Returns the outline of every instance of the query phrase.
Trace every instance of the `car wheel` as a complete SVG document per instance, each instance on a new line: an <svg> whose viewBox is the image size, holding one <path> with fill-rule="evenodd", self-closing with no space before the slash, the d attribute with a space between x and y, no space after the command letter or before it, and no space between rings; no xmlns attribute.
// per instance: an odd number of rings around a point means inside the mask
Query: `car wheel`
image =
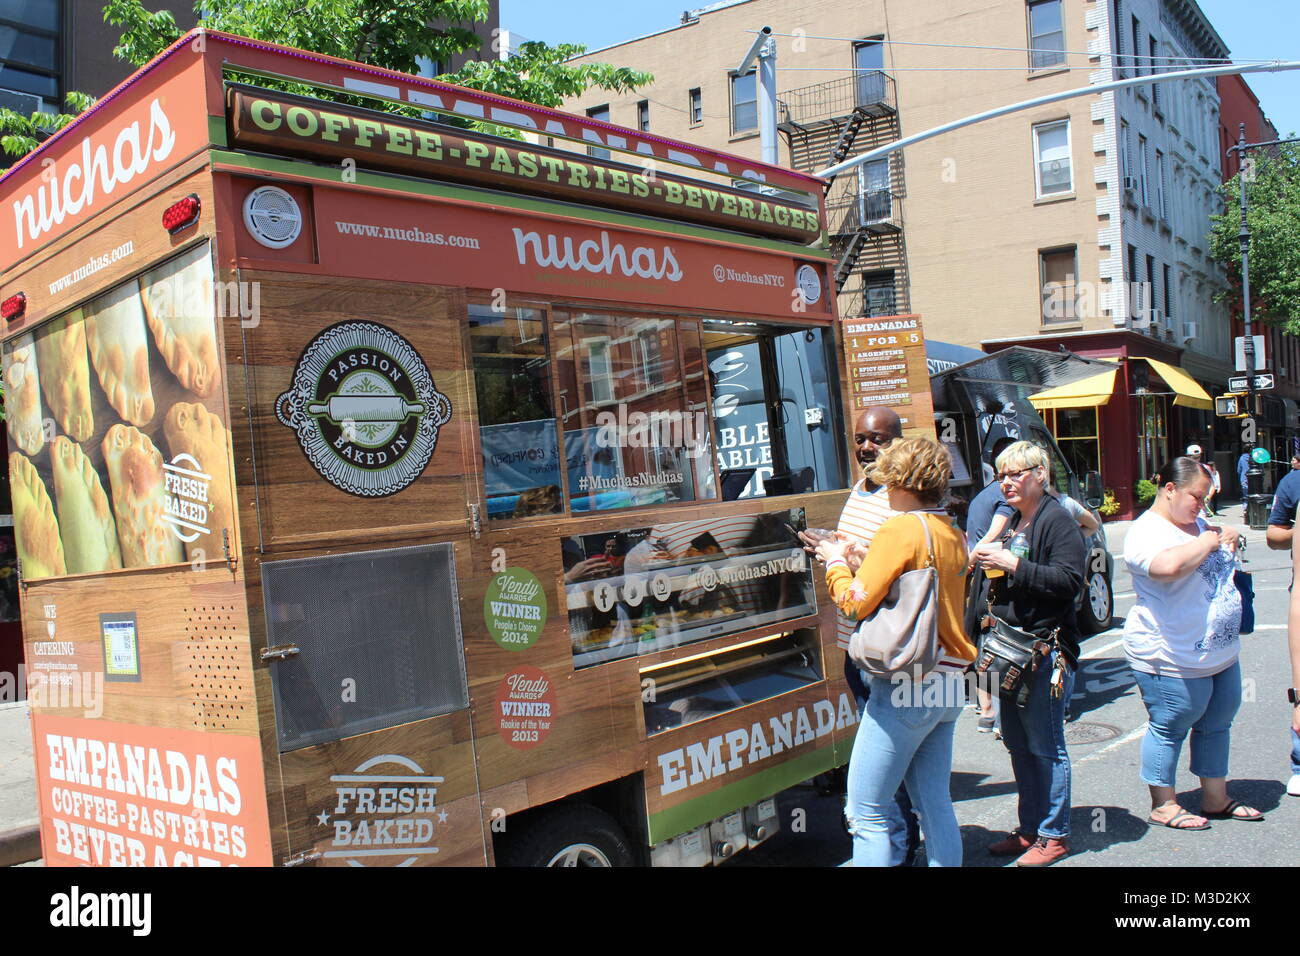
<svg viewBox="0 0 1300 956"><path fill-rule="evenodd" d="M595 807L584 804L569 804L527 815L513 832L511 822L507 818L505 834L496 847L496 855L499 865L519 867L612 867L633 865L633 855L622 829L612 817Z"/></svg>
<svg viewBox="0 0 1300 956"><path fill-rule="evenodd" d="M1113 594L1108 570L1104 567L1090 572L1086 580L1083 598L1078 615L1080 628L1086 634L1095 634L1108 629L1111 625L1111 620L1113 613Z"/></svg>

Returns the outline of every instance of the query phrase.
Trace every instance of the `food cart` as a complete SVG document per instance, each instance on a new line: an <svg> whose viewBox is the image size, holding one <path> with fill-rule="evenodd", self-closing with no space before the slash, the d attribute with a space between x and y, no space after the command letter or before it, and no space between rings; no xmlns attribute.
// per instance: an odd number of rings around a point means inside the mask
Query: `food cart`
<svg viewBox="0 0 1300 956"><path fill-rule="evenodd" d="M834 527L851 478L846 408L819 180L791 171L489 94L215 32L192 31L0 179L0 251L12 493L45 861L55 865L254 865L709 864L769 838L780 826L773 795L846 761L857 721L824 585L794 535L806 526Z"/></svg>

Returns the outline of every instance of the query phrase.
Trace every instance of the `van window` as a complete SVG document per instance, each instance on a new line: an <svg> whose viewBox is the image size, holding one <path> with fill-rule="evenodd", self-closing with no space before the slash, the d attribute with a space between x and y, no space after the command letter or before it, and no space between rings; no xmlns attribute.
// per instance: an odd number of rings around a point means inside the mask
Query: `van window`
<svg viewBox="0 0 1300 956"><path fill-rule="evenodd" d="M557 429L550 389L549 360L545 326L540 310L516 307L497 312L487 306L469 305L468 310L471 351L480 424L486 504L489 520L561 513L562 502Z"/></svg>
<svg viewBox="0 0 1300 956"><path fill-rule="evenodd" d="M634 506L714 498L708 420L698 396L700 377L689 383L685 369L702 367L697 339L684 343L677 319L625 313L556 313L554 328L558 393L570 508L574 512L600 511Z"/></svg>
<svg viewBox="0 0 1300 956"><path fill-rule="evenodd" d="M845 486L842 440L844 430L835 412L836 365L829 355L830 335L822 328L794 328L747 321L704 319L703 336L714 394L713 415L722 497L726 500L828 490Z"/></svg>

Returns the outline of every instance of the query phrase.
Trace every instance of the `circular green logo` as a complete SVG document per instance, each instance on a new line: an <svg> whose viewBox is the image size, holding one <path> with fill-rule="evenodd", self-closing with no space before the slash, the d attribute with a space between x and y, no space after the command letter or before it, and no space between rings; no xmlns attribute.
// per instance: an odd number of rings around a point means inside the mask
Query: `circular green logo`
<svg viewBox="0 0 1300 956"><path fill-rule="evenodd" d="M542 585L530 571L522 568L507 568L504 572L495 575L489 584L484 601L484 614L489 633L499 645L508 650L522 650L531 646L539 637L546 622L548 611L546 596Z"/></svg>
<svg viewBox="0 0 1300 956"><path fill-rule="evenodd" d="M1257 464L1268 464L1271 460L1271 455L1267 448L1258 447L1251 452L1251 459Z"/></svg>

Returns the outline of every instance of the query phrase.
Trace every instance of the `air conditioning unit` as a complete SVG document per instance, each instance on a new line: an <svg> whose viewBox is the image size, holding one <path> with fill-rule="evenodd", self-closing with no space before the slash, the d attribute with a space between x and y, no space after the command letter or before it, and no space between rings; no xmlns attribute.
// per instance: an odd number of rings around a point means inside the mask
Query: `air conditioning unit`
<svg viewBox="0 0 1300 956"><path fill-rule="evenodd" d="M1157 308L1153 308L1148 311L1148 328L1152 333L1157 335L1161 332L1166 330L1165 318L1161 310Z"/></svg>
<svg viewBox="0 0 1300 956"><path fill-rule="evenodd" d="M1126 176L1123 179L1123 186L1126 192L1134 192L1138 186L1138 181L1136 177Z"/></svg>
<svg viewBox="0 0 1300 956"><path fill-rule="evenodd" d="M1188 344L1198 337L1198 322L1190 320L1183 323L1182 333L1181 338L1184 345Z"/></svg>

